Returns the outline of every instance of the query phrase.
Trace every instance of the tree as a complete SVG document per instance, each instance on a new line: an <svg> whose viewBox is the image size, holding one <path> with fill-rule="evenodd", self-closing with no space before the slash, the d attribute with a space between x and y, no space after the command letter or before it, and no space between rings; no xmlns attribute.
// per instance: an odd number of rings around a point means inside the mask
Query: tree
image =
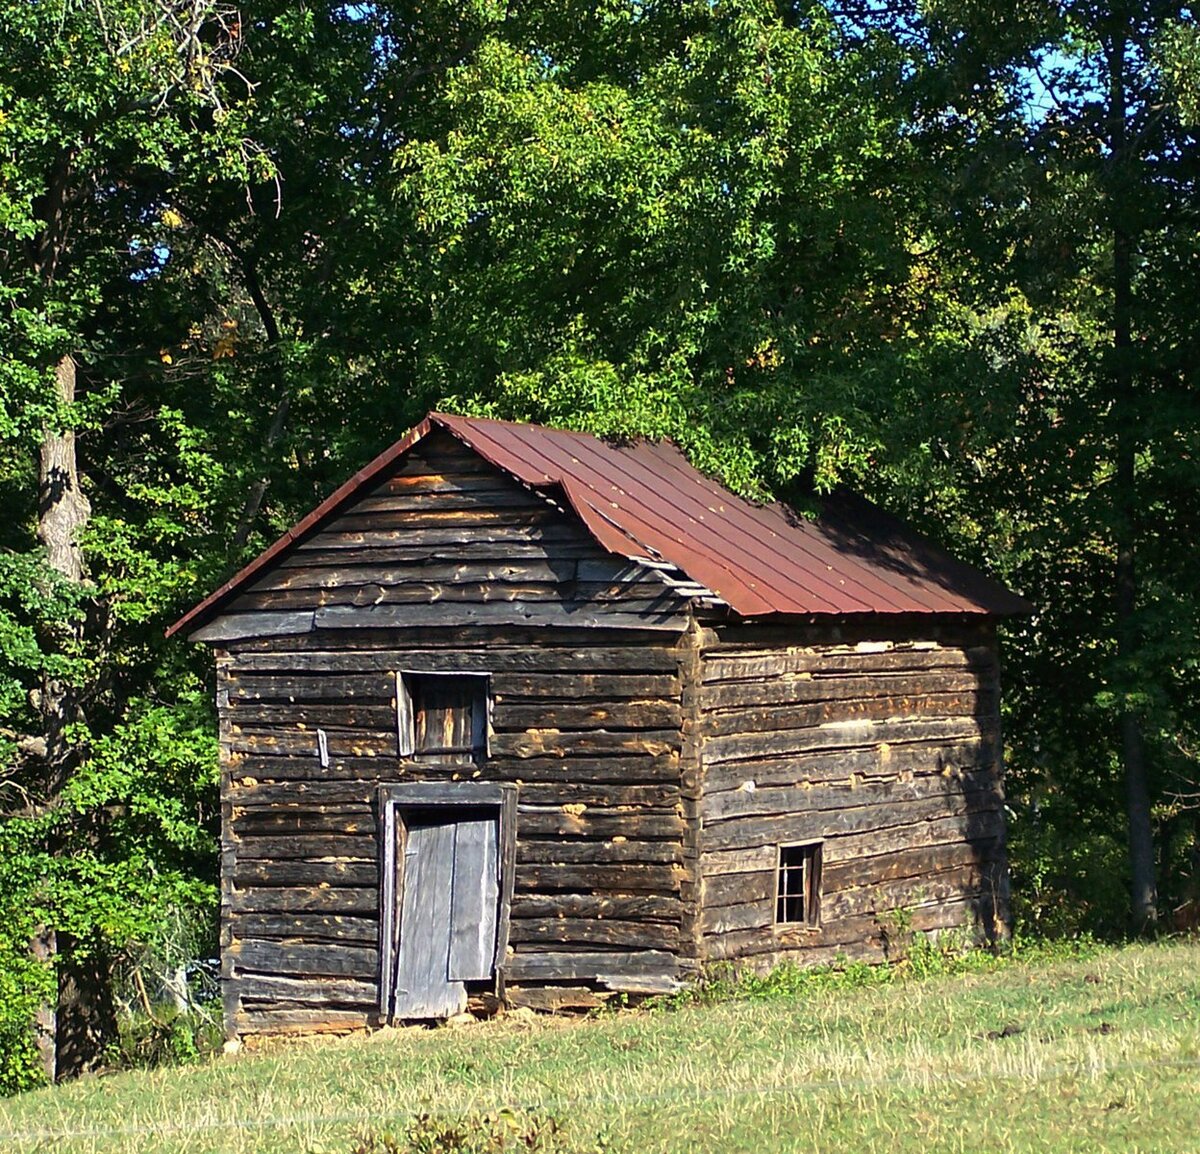
<svg viewBox="0 0 1200 1154"><path fill-rule="evenodd" d="M125 901L138 902L129 859L113 862L110 851L129 815L119 813L103 768L120 775L110 749L117 732L131 740L138 705L113 695L123 612L111 562L125 546L120 520L96 517L87 488L127 479L82 475L78 436L98 437L120 398L118 379L104 376L104 301L130 282L150 277L169 249L172 189L217 179L243 184L270 175L271 163L248 142L252 89L236 64L242 33L237 13L219 0L67 0L58 6L12 2L0 5L0 291L3 296L3 402L0 423L6 453L4 479L19 513L6 528L7 599L2 619L7 740L5 840L17 856L38 960L57 963L57 996L39 1021L42 1066L50 1078L75 1072L93 1061L112 1026L105 992L106 950ZM194 883L176 872L159 887L179 897ZM126 920L137 922L147 911L130 909Z"/></svg>
<svg viewBox="0 0 1200 1154"><path fill-rule="evenodd" d="M1197 635L1194 584L1180 568L1174 542L1190 520L1181 496L1196 430L1194 338L1180 292L1194 291L1196 267L1180 243L1194 228L1194 137L1184 112L1188 75L1187 7L1172 3L1102 5L1080 2L992 7L941 2L927 11L929 35L958 110L998 100L986 137L1019 145L1021 163L1004 163L1002 147L978 140L973 163L991 154L991 171L972 172L948 193L946 208L982 222L965 236L967 252L991 254L991 273L977 296L1027 320L1025 351L1005 359L1020 372L1022 396L1012 437L997 440L987 462L987 490L969 499L977 525L1010 536L1015 516L1020 527L1009 569L1041 607L1035 631L1023 641L1013 737L1019 778L1045 814L1059 802L1065 808L1058 836L1073 844L1072 829L1088 829L1093 847L1114 834L1114 804L1124 809L1131 919L1137 929L1153 927L1158 910L1156 866L1166 865L1176 900L1181 895L1180 852L1196 830L1172 796L1194 791L1194 712L1187 703L1194 676L1190 653ZM1010 196L996 200L994 177L999 170L1009 181Z"/></svg>

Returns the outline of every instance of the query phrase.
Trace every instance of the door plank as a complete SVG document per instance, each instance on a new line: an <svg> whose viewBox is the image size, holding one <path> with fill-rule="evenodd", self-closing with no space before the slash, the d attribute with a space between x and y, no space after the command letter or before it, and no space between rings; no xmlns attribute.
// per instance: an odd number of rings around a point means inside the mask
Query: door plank
<svg viewBox="0 0 1200 1154"><path fill-rule="evenodd" d="M415 823L409 827L404 856L404 883L393 1015L397 1018L445 1018L461 1012L467 1003L464 983L448 980L455 829L451 821L442 820L429 823Z"/></svg>
<svg viewBox="0 0 1200 1154"><path fill-rule="evenodd" d="M459 981L484 980L492 977L495 954L499 889L497 843L497 820L493 817L456 822L449 970L449 979Z"/></svg>

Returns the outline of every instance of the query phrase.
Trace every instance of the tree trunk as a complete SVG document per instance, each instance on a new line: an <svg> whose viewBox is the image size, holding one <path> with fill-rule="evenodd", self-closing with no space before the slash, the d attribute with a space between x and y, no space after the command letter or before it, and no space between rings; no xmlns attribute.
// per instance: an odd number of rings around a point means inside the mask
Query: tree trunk
<svg viewBox="0 0 1200 1154"><path fill-rule="evenodd" d="M59 977L56 1022L56 1080L62 1080L77 1076L95 1067L110 1040L116 1036L117 1026L115 1006L112 994L110 967L106 954L93 943L79 943L69 935L59 933Z"/></svg>
<svg viewBox="0 0 1200 1154"><path fill-rule="evenodd" d="M47 428L43 433L39 466L39 506L38 539L46 549L48 567L67 582L78 586L84 583L86 572L79 536L90 516L90 504L80 489L77 468L74 430L57 431ZM72 768L74 753L64 737L65 728L78 719L79 707L73 687L57 678L47 678L42 685L41 704L46 744L46 774L43 785L45 800L51 801L60 795ZM57 398L64 405L75 402L76 363L68 354L58 362L55 372ZM59 643L69 645L79 640L82 632L79 624L73 624L57 639Z"/></svg>
<svg viewBox="0 0 1200 1154"><path fill-rule="evenodd" d="M34 1029L35 1041L41 1066L47 1081L53 1083L57 1074L57 1013L55 1004L48 1002L38 1008L35 1015ZM31 943L31 952L34 960L43 964L54 965L57 951L57 938L53 928L44 927L36 933Z"/></svg>
<svg viewBox="0 0 1200 1154"><path fill-rule="evenodd" d="M67 938L48 929L37 935L33 952L56 963L59 987L56 1007L45 1007L38 1015L39 1046L48 1075L59 1081L92 1067L102 1050L111 1017L103 1008L112 1001L107 996L107 972ZM62 581L82 588L88 575L79 537L89 521L91 507L79 484L74 430L45 428L39 456L39 507L38 538L46 550L48 567ZM51 808L58 802L78 762L78 751L67 738L68 727L83 719L78 689L68 678L50 676L42 681L40 701L45 747L44 774L40 786L43 804ZM75 401L77 364L68 354L55 367L56 398L63 407ZM77 647L83 636L83 622L77 617L48 637L49 646L69 651ZM50 847L51 852L64 853L65 831L59 828Z"/></svg>
<svg viewBox="0 0 1200 1154"><path fill-rule="evenodd" d="M1136 532L1138 503L1136 487L1137 422L1132 324L1134 298L1133 277L1134 232L1129 218L1131 161L1127 129L1127 35L1124 29L1116 31L1108 48L1110 117L1110 172L1109 203L1113 252L1114 297L1113 312L1113 373L1116 437L1114 533L1116 552L1116 640L1123 677L1128 677L1138 648L1136 616L1137 602ZM1140 716L1130 700L1131 686L1125 685L1120 722L1131 874L1131 915L1134 929L1141 934L1154 928L1158 919L1153 837L1144 742Z"/></svg>

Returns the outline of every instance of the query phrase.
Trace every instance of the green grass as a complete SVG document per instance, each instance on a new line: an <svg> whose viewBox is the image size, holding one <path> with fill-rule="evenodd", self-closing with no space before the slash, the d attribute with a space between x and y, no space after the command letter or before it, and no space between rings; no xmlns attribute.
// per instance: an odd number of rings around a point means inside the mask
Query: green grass
<svg viewBox="0 0 1200 1154"><path fill-rule="evenodd" d="M455 1029L382 1031L370 1037L290 1043L184 1068L125 1073L25 1095L0 1104L0 1151L307 1154L386 1148L362 1143L362 1135L391 1130L402 1138L419 1113L446 1120L448 1133L470 1132L475 1119L504 1107L555 1119L539 1149L568 1152L815 1151L997 1151L1200 1151L1200 944L1175 942L1096 951L1089 957L1027 962L900 980L890 975L750 985L726 1001L689 1003L655 1012L607 1014L593 1020L503 1019ZM513 1148L506 1145L438 1145L428 1122L417 1136L426 1151Z"/></svg>

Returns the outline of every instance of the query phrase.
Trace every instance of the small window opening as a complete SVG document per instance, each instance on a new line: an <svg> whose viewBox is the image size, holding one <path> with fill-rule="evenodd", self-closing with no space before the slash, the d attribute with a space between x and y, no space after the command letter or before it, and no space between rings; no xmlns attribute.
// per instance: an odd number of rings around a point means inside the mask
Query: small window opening
<svg viewBox="0 0 1200 1154"><path fill-rule="evenodd" d="M397 675L398 751L400 755L454 762L480 761L487 755L488 735L488 688L486 675L403 673Z"/></svg>
<svg viewBox="0 0 1200 1154"><path fill-rule="evenodd" d="M819 921L821 856L821 842L780 846L777 873L776 923L816 926Z"/></svg>

